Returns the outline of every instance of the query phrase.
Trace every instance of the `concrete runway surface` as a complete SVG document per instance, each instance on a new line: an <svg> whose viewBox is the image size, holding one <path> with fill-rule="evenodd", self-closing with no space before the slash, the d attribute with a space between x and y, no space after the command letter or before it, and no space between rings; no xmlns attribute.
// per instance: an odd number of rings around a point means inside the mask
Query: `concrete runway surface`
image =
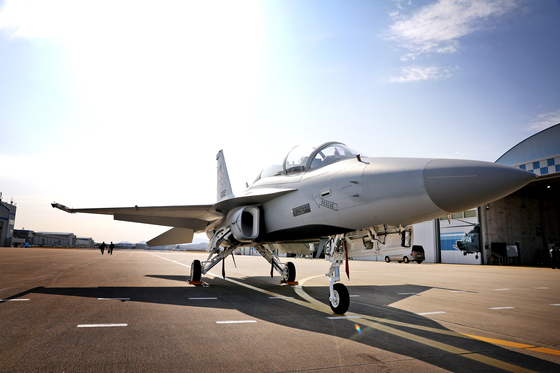
<svg viewBox="0 0 560 373"><path fill-rule="evenodd" d="M112 256L92 250L62 249L22 249L0 248L0 372L414 372L560 372L560 270L534 268L350 261L350 281L343 277L351 295L350 309L344 318L332 314L328 302L328 262L320 259L289 259L296 264L298 286L281 285L279 276L270 279L270 266L261 256L236 256L237 269L230 257L226 262L226 280L221 278L221 264L215 267L198 286L187 284L192 259L206 260L206 253L135 251L115 251Z"/></svg>

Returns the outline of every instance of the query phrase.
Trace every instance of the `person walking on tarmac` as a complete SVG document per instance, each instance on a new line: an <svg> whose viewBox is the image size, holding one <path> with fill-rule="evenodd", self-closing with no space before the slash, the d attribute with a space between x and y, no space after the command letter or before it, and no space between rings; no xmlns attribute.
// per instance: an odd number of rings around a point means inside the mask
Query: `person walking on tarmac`
<svg viewBox="0 0 560 373"><path fill-rule="evenodd" d="M108 252L111 256L113 252L113 250L115 246L111 240L111 242L109 246Z"/></svg>
<svg viewBox="0 0 560 373"><path fill-rule="evenodd" d="M560 254L558 245L553 245L550 249L551 264L551 268L554 269L559 269L560 267Z"/></svg>
<svg viewBox="0 0 560 373"><path fill-rule="evenodd" d="M103 255L104 253L104 249L105 251L106 245L104 241L100 246L101 254Z"/></svg>

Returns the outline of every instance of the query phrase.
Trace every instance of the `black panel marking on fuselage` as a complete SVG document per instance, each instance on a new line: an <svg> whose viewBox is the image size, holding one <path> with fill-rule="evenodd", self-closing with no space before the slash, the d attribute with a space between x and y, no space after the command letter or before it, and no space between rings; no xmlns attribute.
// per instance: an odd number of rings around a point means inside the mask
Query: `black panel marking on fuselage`
<svg viewBox="0 0 560 373"><path fill-rule="evenodd" d="M297 207L292 209L293 216L296 217L311 212L310 205L308 202L307 204L300 206Z"/></svg>

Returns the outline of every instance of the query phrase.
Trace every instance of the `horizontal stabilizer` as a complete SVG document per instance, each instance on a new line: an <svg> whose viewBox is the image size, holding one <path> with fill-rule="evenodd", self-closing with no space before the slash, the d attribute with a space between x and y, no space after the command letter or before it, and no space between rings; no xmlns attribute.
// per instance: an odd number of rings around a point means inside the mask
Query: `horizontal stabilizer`
<svg viewBox="0 0 560 373"><path fill-rule="evenodd" d="M173 228L147 242L148 247L171 245L176 244L191 243L194 235L194 230L190 229L180 228Z"/></svg>

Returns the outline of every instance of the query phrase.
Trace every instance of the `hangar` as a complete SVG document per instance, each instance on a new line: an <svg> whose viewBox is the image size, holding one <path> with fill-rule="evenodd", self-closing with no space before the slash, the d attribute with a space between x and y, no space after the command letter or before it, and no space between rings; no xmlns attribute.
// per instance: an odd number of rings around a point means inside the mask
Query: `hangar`
<svg viewBox="0 0 560 373"><path fill-rule="evenodd" d="M552 245L558 245L560 241L560 123L542 131L519 143L499 158L496 162L524 169L537 175L537 179L522 189L502 199L478 208L481 227L481 234L484 264L489 264L497 261L503 263L533 265L549 265L550 259L548 251ZM508 256L508 252L503 248L513 244L517 249L518 256Z"/></svg>
<svg viewBox="0 0 560 373"><path fill-rule="evenodd" d="M540 265L550 265L549 250L551 246L560 244L560 123L542 131L528 138L516 145L499 158L496 163L508 165L534 173L538 177L527 186L504 198L472 210L460 212L431 221L413 225L413 243L424 247L427 262L458 264ZM354 259L384 261L384 255L376 255L363 248L363 255L354 255ZM459 249L463 244L477 253L467 254Z"/></svg>

